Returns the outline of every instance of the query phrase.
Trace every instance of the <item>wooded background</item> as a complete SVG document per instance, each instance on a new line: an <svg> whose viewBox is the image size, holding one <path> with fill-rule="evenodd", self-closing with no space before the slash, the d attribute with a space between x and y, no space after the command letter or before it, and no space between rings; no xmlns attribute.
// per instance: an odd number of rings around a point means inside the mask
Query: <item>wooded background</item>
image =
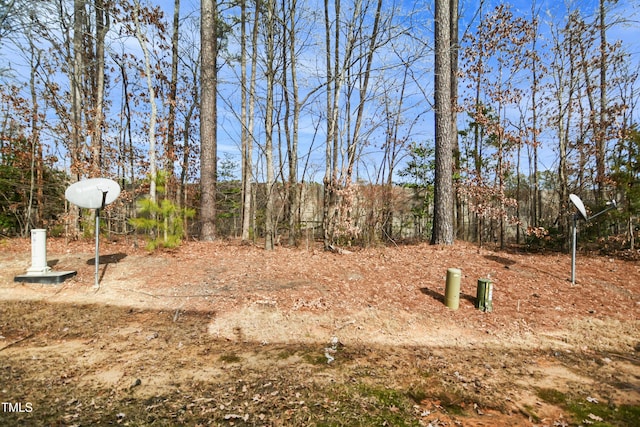
<svg viewBox="0 0 640 427"><path fill-rule="evenodd" d="M608 200L617 199L620 208L586 226L580 237L634 249L640 206L640 138L638 116L640 56L633 34L639 33L638 5L629 1L570 2L507 2L443 0L399 3L381 0L319 1L269 0L200 1L199 8L176 1L146 2L139 0L4 0L0 5L1 104L0 125L0 236L25 236L36 226L70 238L93 233L92 213L64 202L65 186L89 177L110 177L124 188L119 200L104 211L104 233L145 236L151 247L174 246L187 236L207 240L229 236L262 241L268 250L279 244L302 245L321 238L325 245L367 245L421 239L448 245L456 238L501 244L513 243L566 248L573 212L568 195L578 193L592 213L602 210Z"/></svg>

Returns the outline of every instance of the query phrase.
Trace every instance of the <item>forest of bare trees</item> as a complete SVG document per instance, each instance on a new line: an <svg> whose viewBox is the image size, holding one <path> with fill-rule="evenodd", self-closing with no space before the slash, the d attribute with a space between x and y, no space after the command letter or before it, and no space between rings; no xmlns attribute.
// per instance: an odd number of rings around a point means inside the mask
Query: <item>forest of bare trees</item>
<svg viewBox="0 0 640 427"><path fill-rule="evenodd" d="M50 234L74 238L93 233L91 213L64 203L64 189L73 182L99 176L115 179L123 188L120 199L103 212L103 232L115 236L145 236L152 247L177 245L184 238L212 239L229 237L258 242L269 250L278 244L301 245L317 239L328 249L337 245L368 245L426 239L436 244L452 244L455 238L503 246L512 243L564 248L574 210L568 201L570 192L580 195L589 209L599 211L611 198L618 201L618 210L589 225L583 234L594 241L634 249L640 223L639 51L633 34L639 32L638 9L631 1L565 2L510 2L439 0L435 2L257 0L183 2L135 0L7 0L0 3L0 236L26 236L32 228L46 227Z"/></svg>

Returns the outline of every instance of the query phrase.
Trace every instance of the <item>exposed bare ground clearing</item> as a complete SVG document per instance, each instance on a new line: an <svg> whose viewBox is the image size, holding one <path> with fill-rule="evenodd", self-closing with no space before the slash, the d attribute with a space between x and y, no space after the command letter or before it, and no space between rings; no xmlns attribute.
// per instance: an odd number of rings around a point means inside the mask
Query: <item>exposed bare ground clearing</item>
<svg viewBox="0 0 640 427"><path fill-rule="evenodd" d="M564 254L535 254L513 251L499 252L460 243L448 248L423 245L357 250L345 255L280 247L272 252L234 242L188 243L176 251L151 255L126 243L102 243L99 290L94 290L93 243L48 239L48 259L54 270L78 270L77 276L59 285L17 284L12 279L30 266L30 240L17 239L0 242L0 365L7 376L0 390L1 401L31 403L32 412L0 412L0 423L12 425L37 424L74 425L108 422L134 425L186 423L192 425L382 425L384 421L391 425L570 425L584 421L567 407L569 400L594 412L599 402L614 408L640 406L640 263L607 257L579 254L576 287L569 284L570 258ZM452 266L463 270L459 311L443 306L446 270ZM492 279L494 312L485 313L473 308L478 278ZM626 425L624 421L603 419L603 425Z"/></svg>

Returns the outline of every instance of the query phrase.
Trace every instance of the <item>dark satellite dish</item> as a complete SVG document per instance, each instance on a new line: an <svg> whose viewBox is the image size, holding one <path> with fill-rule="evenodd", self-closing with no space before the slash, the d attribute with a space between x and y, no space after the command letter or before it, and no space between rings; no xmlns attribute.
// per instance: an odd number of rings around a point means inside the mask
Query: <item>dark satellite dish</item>
<svg viewBox="0 0 640 427"><path fill-rule="evenodd" d="M65 192L65 197L69 202L82 208L93 209L102 209L107 205L114 202L120 194L121 190L119 184L112 180L105 178L93 178L77 182L68 187Z"/></svg>
<svg viewBox="0 0 640 427"><path fill-rule="evenodd" d="M582 201L578 196L574 194L570 194L569 196L570 200L575 206L580 214L584 220L588 220L589 219L587 215L585 207Z"/></svg>

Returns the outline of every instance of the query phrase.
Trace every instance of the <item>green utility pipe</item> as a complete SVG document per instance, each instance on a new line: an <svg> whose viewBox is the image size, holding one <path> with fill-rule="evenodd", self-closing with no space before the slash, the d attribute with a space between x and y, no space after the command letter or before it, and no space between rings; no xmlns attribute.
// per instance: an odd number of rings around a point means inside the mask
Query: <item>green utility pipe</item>
<svg viewBox="0 0 640 427"><path fill-rule="evenodd" d="M448 268L447 273L445 291L445 305L451 309L456 310L459 308L460 286L461 274L461 270L456 268Z"/></svg>
<svg viewBox="0 0 640 427"><path fill-rule="evenodd" d="M490 279L484 279L480 278L482 279L478 279L477 286L477 293L475 307L481 311L490 312L492 311L492 283Z"/></svg>

